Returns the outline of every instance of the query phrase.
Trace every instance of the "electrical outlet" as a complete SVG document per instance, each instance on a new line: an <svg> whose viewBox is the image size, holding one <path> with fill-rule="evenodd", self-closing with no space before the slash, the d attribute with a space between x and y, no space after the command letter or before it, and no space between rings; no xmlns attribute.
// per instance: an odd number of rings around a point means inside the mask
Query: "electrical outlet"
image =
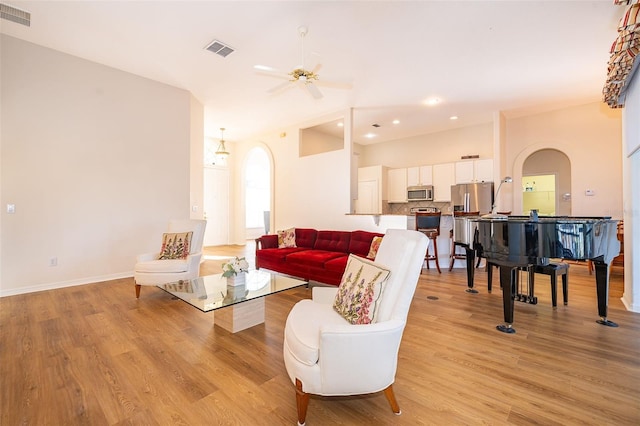
<svg viewBox="0 0 640 426"><path fill-rule="evenodd" d="M49 266L54 267L58 265L58 261L57 257L51 257L50 259Z"/></svg>

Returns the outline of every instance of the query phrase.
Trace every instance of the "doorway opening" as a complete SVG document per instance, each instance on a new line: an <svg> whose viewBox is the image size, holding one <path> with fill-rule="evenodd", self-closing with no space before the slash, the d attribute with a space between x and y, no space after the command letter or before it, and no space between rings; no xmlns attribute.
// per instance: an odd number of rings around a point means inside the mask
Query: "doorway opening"
<svg viewBox="0 0 640 426"><path fill-rule="evenodd" d="M522 168L522 214L528 215L532 209L536 209L540 215L551 216L571 216L571 165L568 156L559 150L551 149L541 149L528 156L524 162Z"/></svg>
<svg viewBox="0 0 640 426"><path fill-rule="evenodd" d="M523 206L522 210L524 215L529 215L532 209L537 210L540 215L552 216L556 216L556 174L548 175L530 175L522 177L523 197Z"/></svg>
<svg viewBox="0 0 640 426"><path fill-rule="evenodd" d="M255 147L248 152L245 165L245 218L246 238L250 240L254 239L269 233L270 229L271 214L270 210L271 200L271 165L268 153L262 147Z"/></svg>

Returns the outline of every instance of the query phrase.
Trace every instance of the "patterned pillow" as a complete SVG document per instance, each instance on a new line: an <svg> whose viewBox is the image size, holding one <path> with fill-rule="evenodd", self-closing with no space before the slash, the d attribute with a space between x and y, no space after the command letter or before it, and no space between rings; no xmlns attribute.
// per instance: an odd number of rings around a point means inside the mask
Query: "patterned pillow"
<svg viewBox="0 0 640 426"><path fill-rule="evenodd" d="M369 259L374 260L382 240L382 237L378 236L375 236L372 241L369 252L366 257Z"/></svg>
<svg viewBox="0 0 640 426"><path fill-rule="evenodd" d="M158 259L160 260L177 259L185 259L188 255L190 253L191 243L193 233L191 232L175 233L163 233L162 245Z"/></svg>
<svg viewBox="0 0 640 426"><path fill-rule="evenodd" d="M278 236L278 248L296 247L295 236L295 228L290 228L285 230L277 232Z"/></svg>
<svg viewBox="0 0 640 426"><path fill-rule="evenodd" d="M383 284L389 277L390 271L379 265L366 259L350 254L349 259L334 301L333 308L351 324L367 324L375 322L375 315L377 311L377 305L383 290Z"/></svg>

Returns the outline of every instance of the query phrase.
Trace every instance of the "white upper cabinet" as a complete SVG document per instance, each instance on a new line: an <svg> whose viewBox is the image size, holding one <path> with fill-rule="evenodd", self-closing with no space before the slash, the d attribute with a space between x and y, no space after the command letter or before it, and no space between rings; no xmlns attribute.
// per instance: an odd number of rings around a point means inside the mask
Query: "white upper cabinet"
<svg viewBox="0 0 640 426"><path fill-rule="evenodd" d="M493 181L493 159L484 159L480 160L466 161L455 162L455 183L458 184L462 183L487 182Z"/></svg>
<svg viewBox="0 0 640 426"><path fill-rule="evenodd" d="M474 182L474 161L463 161L455 163L455 184L465 183L469 183Z"/></svg>
<svg viewBox="0 0 640 426"><path fill-rule="evenodd" d="M389 169L387 174L388 178L387 185L387 201L390 203L396 203L407 202L407 168L401 168L399 169Z"/></svg>
<svg viewBox="0 0 640 426"><path fill-rule="evenodd" d="M483 159L474 161L475 168L474 173L475 171L475 176L476 182L491 182L494 180L493 173L493 159Z"/></svg>
<svg viewBox="0 0 640 426"><path fill-rule="evenodd" d="M433 166L434 202L451 202L451 186L455 184L455 163L445 163L443 164L437 164Z"/></svg>
<svg viewBox="0 0 640 426"><path fill-rule="evenodd" d="M413 167L407 168L407 186L433 185L432 166L428 165L429 166L425 166Z"/></svg>

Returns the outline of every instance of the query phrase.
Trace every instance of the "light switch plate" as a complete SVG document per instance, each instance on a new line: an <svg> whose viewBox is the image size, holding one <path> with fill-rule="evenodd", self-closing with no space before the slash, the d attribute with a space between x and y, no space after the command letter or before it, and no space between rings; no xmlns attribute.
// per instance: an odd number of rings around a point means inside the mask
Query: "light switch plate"
<svg viewBox="0 0 640 426"><path fill-rule="evenodd" d="M15 204L7 204L7 213L10 214L14 214L15 212Z"/></svg>

